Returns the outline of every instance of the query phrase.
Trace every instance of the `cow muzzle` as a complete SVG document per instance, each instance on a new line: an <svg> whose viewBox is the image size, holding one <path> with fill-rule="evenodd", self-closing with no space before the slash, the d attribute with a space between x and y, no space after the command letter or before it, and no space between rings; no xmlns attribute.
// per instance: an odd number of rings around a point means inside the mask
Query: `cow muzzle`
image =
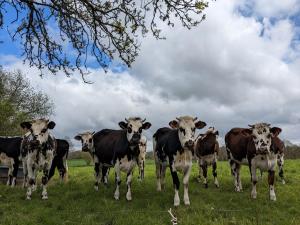
<svg viewBox="0 0 300 225"><path fill-rule="evenodd" d="M84 152L88 152L89 150L88 146L86 145L85 144L82 148L83 153Z"/></svg>
<svg viewBox="0 0 300 225"><path fill-rule="evenodd" d="M189 149L193 149L194 145L194 141L192 140L188 140L190 141L185 142L185 147L187 147Z"/></svg>

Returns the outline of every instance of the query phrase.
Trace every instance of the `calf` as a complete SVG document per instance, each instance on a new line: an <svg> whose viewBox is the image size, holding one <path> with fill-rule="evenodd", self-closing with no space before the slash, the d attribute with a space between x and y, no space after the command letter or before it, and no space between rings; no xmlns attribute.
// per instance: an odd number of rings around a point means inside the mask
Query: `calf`
<svg viewBox="0 0 300 225"><path fill-rule="evenodd" d="M184 176L183 180L184 188L184 205L190 205L190 202L188 192L188 186L189 178L192 166L192 158L194 149L195 133L195 129L200 129L206 126L206 123L201 121L197 121L197 119L189 116L182 116L173 121L169 122L170 128L165 127L157 130L153 137L153 147L155 159L156 166L157 186L157 190L160 191L162 186L164 187L164 180L167 163L169 164L175 190L174 202L174 206L178 206L180 204L179 193L179 189L180 183L178 178L177 171L182 172Z"/></svg>
<svg viewBox="0 0 300 225"><path fill-rule="evenodd" d="M114 199L118 200L120 196L119 188L121 181L121 171L127 173L127 181L126 179L127 189L126 198L128 201L132 200L131 189L131 183L133 174L133 170L137 163L139 155L139 145L142 134L142 131L150 128L151 124L142 119L138 117L132 117L119 122L119 126L123 129L121 130L115 130L105 129L98 132L94 134L93 139L94 143L95 153L99 161L99 166L114 167L115 171L116 183L116 187L114 195Z"/></svg>
<svg viewBox="0 0 300 225"><path fill-rule="evenodd" d="M56 139L56 148L54 157L52 161L51 168L50 167L48 179L50 180L53 177L56 167L59 172L59 174L61 181L66 180L68 175L67 173L68 173L67 159L69 150L69 144L66 140L60 139Z"/></svg>
<svg viewBox="0 0 300 225"><path fill-rule="evenodd" d="M16 180L19 166L20 162L19 158L21 145L22 139L21 137L0 137L0 153L5 155L9 160L8 166L9 168L7 185L12 187L16 185Z"/></svg>
<svg viewBox="0 0 300 225"><path fill-rule="evenodd" d="M231 129L226 135L225 140L228 157L230 164L232 173L235 178L235 190L239 192L242 190L242 186L240 178L240 169L243 159L247 159L251 175L252 186L251 197L256 198L257 197L256 186L257 181L256 172L257 168L263 171L268 171L268 179L270 195L270 199L274 201L276 200L276 197L274 187L274 180L275 168L278 154L281 154L277 148L271 147L275 144L274 140L281 131L281 129L277 127L273 127L271 128L269 124L263 123L259 123L254 125L249 125L251 129L235 128Z"/></svg>
<svg viewBox="0 0 300 225"><path fill-rule="evenodd" d="M42 199L48 199L47 189L47 185L49 178L49 171L51 167L52 161L54 157L54 152L56 148L56 142L54 138L50 134L49 129L53 129L55 126L55 122L44 119L39 119L28 122L22 122L21 127L28 129L30 133L24 136L22 147L22 152L23 156L24 164L26 168L26 174L28 173L29 184L27 190L26 197L29 201L31 199L32 191L35 191L35 186L37 174L39 170L43 170L42 183Z"/></svg>
<svg viewBox="0 0 300 225"><path fill-rule="evenodd" d="M142 136L139 144L139 151L140 151L138 159L139 173L139 179L141 182L144 178L145 161L146 157L147 140L145 136Z"/></svg>
<svg viewBox="0 0 300 225"><path fill-rule="evenodd" d="M219 188L219 183L217 177L217 157L219 150L219 144L217 140L218 131L216 130L212 127L210 127L207 131L206 133L200 135L196 142L195 147L195 153L197 160L198 158L199 170L199 177L201 177L201 171L204 178L204 184L206 189L208 187L207 178L207 171L208 165L212 165L213 170L214 182L215 186Z"/></svg>
<svg viewBox="0 0 300 225"><path fill-rule="evenodd" d="M81 141L82 145L82 151L85 152L89 152L92 157L94 162L95 176L96 181L95 182L95 190L98 191L100 181L102 181L106 186L108 182L109 170L109 168L105 166L102 165L101 170L101 180L100 177L100 164L97 155L95 155L94 141L94 137L95 132L85 132L80 134L79 134L74 137L75 140Z"/></svg>

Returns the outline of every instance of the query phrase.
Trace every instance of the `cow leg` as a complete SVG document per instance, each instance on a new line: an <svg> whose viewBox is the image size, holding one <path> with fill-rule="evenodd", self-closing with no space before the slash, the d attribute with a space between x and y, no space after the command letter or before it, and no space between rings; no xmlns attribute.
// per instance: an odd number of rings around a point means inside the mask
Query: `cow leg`
<svg viewBox="0 0 300 225"><path fill-rule="evenodd" d="M108 182L109 170L109 168L104 166L102 168L102 178L101 179L104 185L107 186Z"/></svg>
<svg viewBox="0 0 300 225"><path fill-rule="evenodd" d="M127 177L126 181L127 187L126 199L129 201L133 200L132 199L131 190L132 174L132 171L131 171L127 173Z"/></svg>
<svg viewBox="0 0 300 225"><path fill-rule="evenodd" d="M240 171L241 165L237 163L232 160L230 162L232 175L234 176L234 180L235 190L237 192L241 192L242 190L242 185L240 177Z"/></svg>
<svg viewBox="0 0 300 225"><path fill-rule="evenodd" d="M205 188L208 188L207 173L207 165L205 162L202 166L202 169L204 181Z"/></svg>
<svg viewBox="0 0 300 225"><path fill-rule="evenodd" d="M101 179L100 176L100 164L99 162L95 162L94 171L95 169L95 183L94 187L97 192L99 189L99 183Z"/></svg>
<svg viewBox="0 0 300 225"><path fill-rule="evenodd" d="M28 182L29 184L27 189L26 198L28 200L32 199L31 198L32 193L34 190L36 175L35 177L36 172L36 168L35 168L33 160L32 161L31 156L27 161L27 165L26 163L28 173L28 177L29 181Z"/></svg>
<svg viewBox="0 0 300 225"><path fill-rule="evenodd" d="M175 192L174 199L174 206L178 206L180 205L179 190L180 183L177 173L175 169L173 170L172 166L170 166L171 173L174 187Z"/></svg>
<svg viewBox="0 0 300 225"><path fill-rule="evenodd" d="M270 195L270 200L275 201L276 201L276 196L274 187L275 175L275 171L269 170L268 173L268 180Z"/></svg>
<svg viewBox="0 0 300 225"><path fill-rule="evenodd" d="M23 168L23 177L24 175L23 180L23 188L27 187L28 185L27 181L28 183L28 172L27 168L26 161L25 159L22 160Z"/></svg>
<svg viewBox="0 0 300 225"><path fill-rule="evenodd" d="M13 174L13 164L14 164L13 160L9 158L8 174L8 177L7 184L5 185L10 186L12 184Z"/></svg>
<svg viewBox="0 0 300 225"><path fill-rule="evenodd" d="M214 182L214 183L217 188L219 188L219 183L217 177L217 163L215 160L212 165L213 170Z"/></svg>
<svg viewBox="0 0 300 225"><path fill-rule="evenodd" d="M68 165L66 157L63 159L64 173L63 179L66 183L68 180Z"/></svg>
<svg viewBox="0 0 300 225"><path fill-rule="evenodd" d="M286 183L284 177L284 173L283 169L284 163L284 156L281 154L278 159L277 162L277 163L279 170L279 177L281 178L282 184L285 184Z"/></svg>
<svg viewBox="0 0 300 225"><path fill-rule="evenodd" d="M184 204L186 205L190 205L190 202L188 192L188 186L190 174L192 166L189 166L187 170L184 173L183 183L184 187ZM174 198L174 202L175 204L175 200Z"/></svg>
<svg viewBox="0 0 300 225"><path fill-rule="evenodd" d="M201 163L200 159L198 159L198 162L199 174L197 178L197 181L200 183L203 178L202 161Z"/></svg>
<svg viewBox="0 0 300 225"><path fill-rule="evenodd" d="M165 177L167 166L166 162L163 162L161 166L161 178L160 176L161 181L160 181L162 189L163 191L165 188Z"/></svg>
<svg viewBox="0 0 300 225"><path fill-rule="evenodd" d="M257 195L256 186L257 183L256 168L253 163L252 161L250 165L249 164L251 176L252 186L251 197L254 199L256 199Z"/></svg>
<svg viewBox="0 0 300 225"><path fill-rule="evenodd" d="M121 175L119 161L118 159L115 165L115 179L116 187L114 195L114 197L116 200L120 200L119 199L120 196L119 187L121 183Z"/></svg>
<svg viewBox="0 0 300 225"><path fill-rule="evenodd" d="M16 159L12 161L14 162L13 164L12 179L11 183L11 187L14 187L16 185L16 181L19 167L19 161L20 160Z"/></svg>
<svg viewBox="0 0 300 225"><path fill-rule="evenodd" d="M161 191L161 172L162 162L155 162L156 167L156 171L157 187L157 191Z"/></svg>
<svg viewBox="0 0 300 225"><path fill-rule="evenodd" d="M48 178L49 170L50 169L47 163L44 167L43 171L42 182L42 198L43 200L47 200L48 198L47 189L47 185L49 178L48 180L49 176Z"/></svg>
<svg viewBox="0 0 300 225"><path fill-rule="evenodd" d="M59 164L58 162L59 158L58 160L57 156L53 159L49 172L48 177L49 181L54 175L56 167L59 169L60 168L58 164Z"/></svg>

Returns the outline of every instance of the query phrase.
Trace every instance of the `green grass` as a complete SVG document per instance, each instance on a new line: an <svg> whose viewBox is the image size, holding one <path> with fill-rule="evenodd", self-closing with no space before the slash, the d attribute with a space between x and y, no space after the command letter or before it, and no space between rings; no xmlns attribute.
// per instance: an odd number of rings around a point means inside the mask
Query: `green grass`
<svg viewBox="0 0 300 225"><path fill-rule="evenodd" d="M165 190L160 193L156 192L155 172L153 162L149 161L146 166L145 180L141 182L137 181L137 170L132 186L133 201L127 202L125 198L126 188L124 174L122 178L120 201L113 200L114 186L113 169L111 173L108 188L101 186L100 190L96 193L93 187L94 180L93 173L93 167L84 167L84 162L77 160L69 163L69 181L65 184L60 184L56 176L50 183L48 190L49 200L45 201L40 199L41 189L34 193L31 201L25 201L25 190L19 187L12 189L0 184L0 224L56 224L85 224L115 225L119 224L138 225L171 224L171 219L167 211L171 207L178 219L178 224L191 224L240 225L244 224L277 225L300 225L300 184L299 161L293 160L287 160L285 166L285 173L287 180L287 184L283 186L280 182L276 183L277 202L269 202L267 183L267 176L265 172L263 180L258 183L258 195L256 200L250 199L250 184L248 168L244 165L242 173L244 192L240 193L234 193L232 179L227 162L219 162L218 167L220 189L215 188L212 181L211 168L209 172L209 188L205 189L202 184L196 183L197 168L194 164L190 182L190 195L191 207L183 206L183 197L182 184L180 192L181 204L178 208L174 209L173 204L174 193L169 170L166 177L167 185Z"/></svg>

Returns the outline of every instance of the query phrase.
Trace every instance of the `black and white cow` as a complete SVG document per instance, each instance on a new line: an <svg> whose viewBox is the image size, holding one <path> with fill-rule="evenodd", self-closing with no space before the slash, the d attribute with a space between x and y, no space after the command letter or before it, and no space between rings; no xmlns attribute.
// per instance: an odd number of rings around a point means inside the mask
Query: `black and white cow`
<svg viewBox="0 0 300 225"><path fill-rule="evenodd" d="M205 188L206 188L208 187L207 176L208 165L212 165L214 179L214 183L216 187L219 187L219 183L217 177L217 160L219 149L219 144L217 140L217 136L219 135L218 131L216 130L212 127L210 127L204 134L200 134L196 141L195 148L195 154L198 161L199 169L199 178L203 175Z"/></svg>
<svg viewBox="0 0 300 225"><path fill-rule="evenodd" d="M95 133L96 132L91 132L87 131L79 134L74 137L75 140L81 141L82 145L82 151L85 152L89 152L94 161L95 177L96 181L95 182L95 190L98 191L100 182L103 182L104 185L108 185L109 167L101 165L101 168L100 168L100 164L97 155L95 155L95 150L93 137ZM101 177L100 174L100 169L101 169Z"/></svg>
<svg viewBox="0 0 300 225"><path fill-rule="evenodd" d="M242 186L240 176L240 168L243 163L243 159L247 159L251 175L252 186L251 197L255 199L257 196L256 186L257 182L256 170L259 169L262 171L268 171L268 179L270 200L276 201L274 185L275 177L275 169L277 161L278 154L280 154L279 149L274 147L274 139L281 131L281 129L277 127L270 127L270 124L264 123L258 123L250 126L248 129L244 128L233 128L226 134L225 139L226 146L228 157L230 163L232 174L235 178L235 190L239 192L242 190Z"/></svg>
<svg viewBox="0 0 300 225"><path fill-rule="evenodd" d="M67 159L69 151L69 144L66 140L62 139L56 139L56 148L54 157L52 161L51 168L50 167L48 179L49 180L53 177L56 167L59 172L59 174L61 181L65 180L66 182L68 175L68 170Z"/></svg>
<svg viewBox="0 0 300 225"><path fill-rule="evenodd" d="M55 122L44 119L39 119L31 121L21 123L21 128L25 128L24 127L30 131L30 135L24 136L21 152L22 151L25 168L25 173L28 174L29 184L27 189L26 198L30 201L32 193L35 189L35 186L37 174L38 171L43 171L42 182L42 199L48 199L47 189L47 185L49 178L49 171L51 167L52 161L54 157L56 147L56 143L55 138L50 135L49 129L53 129L55 126Z"/></svg>
<svg viewBox="0 0 300 225"><path fill-rule="evenodd" d="M22 139L21 137L0 137L0 153L5 154L5 155L9 160L8 165L9 169L8 174L8 178L7 185L12 187L16 185L16 180L19 166L20 162L19 158L21 145Z"/></svg>
<svg viewBox="0 0 300 225"><path fill-rule="evenodd" d="M157 130L153 137L153 146L156 166L157 186L157 190L160 191L163 184L164 187L164 180L167 164L169 164L175 190L174 202L174 206L178 206L180 204L179 191L179 186L180 184L177 172L178 171L182 172L184 176L183 178L184 190L184 205L190 205L190 202L188 192L188 186L189 178L192 166L192 162L195 138L195 133L196 129L200 129L206 126L206 123L201 121L197 121L197 117L195 118L188 116L182 116L173 121L169 122L170 128L165 127Z"/></svg>
<svg viewBox="0 0 300 225"><path fill-rule="evenodd" d="M132 200L131 189L131 185L133 173L134 168L137 164L139 153L139 145L143 130L149 129L151 127L151 123L145 121L138 117L132 117L119 122L119 126L123 129L119 130L104 129L94 134L93 138L95 150L95 154L98 158L100 167L103 166L113 166L115 170L116 183L116 187L114 197L117 201L120 197L119 189L121 182L121 171L127 173L127 181L126 179L127 189L126 198L128 201Z"/></svg>
<svg viewBox="0 0 300 225"><path fill-rule="evenodd" d="M139 151L140 151L138 159L139 175L139 177L138 177L141 182L144 178L145 163L146 157L147 144L147 140L145 136L142 136L140 140L139 147Z"/></svg>

